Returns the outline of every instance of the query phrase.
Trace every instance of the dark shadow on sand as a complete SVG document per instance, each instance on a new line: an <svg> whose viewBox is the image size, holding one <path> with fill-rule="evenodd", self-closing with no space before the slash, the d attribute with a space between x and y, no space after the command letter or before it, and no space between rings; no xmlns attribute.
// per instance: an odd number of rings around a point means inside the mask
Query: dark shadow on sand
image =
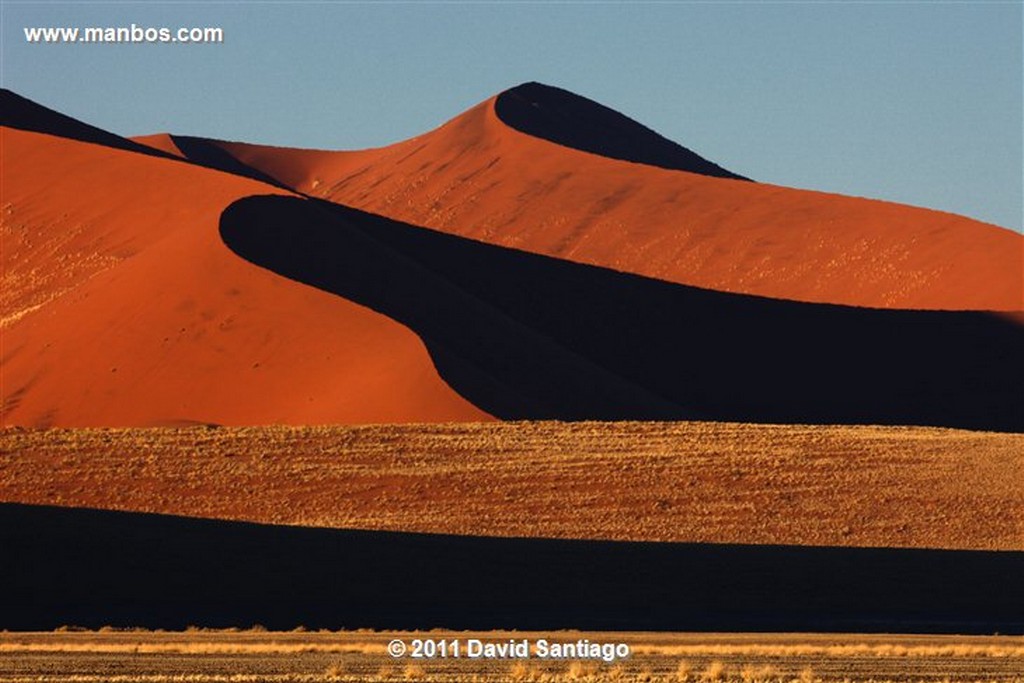
<svg viewBox="0 0 1024 683"><path fill-rule="evenodd" d="M256 180L277 188L288 189L274 178L240 162L213 142L201 138L175 135L169 136L185 158L179 157L103 130L42 106L9 90L3 89L0 93L0 125L95 144L183 163L191 162L196 165Z"/></svg>
<svg viewBox="0 0 1024 683"><path fill-rule="evenodd" d="M272 628L389 628L655 630L1018 633L1024 629L1024 553L607 542L490 538L284 527L132 513L0 504L0 629L51 629L62 624L182 628L189 624L216 627L259 624Z"/></svg>
<svg viewBox="0 0 1024 683"><path fill-rule="evenodd" d="M709 176L745 180L749 179L724 169L615 110L566 90L530 81L503 92L496 99L495 112L503 122L521 132L564 146L612 158L674 170L680 170Z"/></svg>
<svg viewBox="0 0 1024 683"><path fill-rule="evenodd" d="M170 135L171 139L175 145L188 160L196 164L224 172L256 180L272 186L284 189L291 189L274 178L237 160L236 158L212 141L197 137L176 135Z"/></svg>
<svg viewBox="0 0 1024 683"><path fill-rule="evenodd" d="M885 310L802 303L709 291L489 245L412 226L331 203L286 197L250 197L232 204L221 216L221 235L231 250L259 266L371 307L410 327L424 340L442 377L459 393L488 412L505 419L707 419L745 422L933 425L1021 432L1024 327L990 313Z"/></svg>
<svg viewBox="0 0 1024 683"><path fill-rule="evenodd" d="M46 134L138 153L171 160L181 161L176 157L161 150L155 149L82 122L45 107L6 89L1 89L0 94L0 125L12 128Z"/></svg>

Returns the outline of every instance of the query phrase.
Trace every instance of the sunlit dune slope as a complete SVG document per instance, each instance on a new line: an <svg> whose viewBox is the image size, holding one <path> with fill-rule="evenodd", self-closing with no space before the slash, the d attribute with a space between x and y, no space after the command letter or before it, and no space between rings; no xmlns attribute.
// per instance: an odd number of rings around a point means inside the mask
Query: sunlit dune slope
<svg viewBox="0 0 1024 683"><path fill-rule="evenodd" d="M234 157L235 148L201 138L167 135L127 141L5 93L3 242L4 284L0 313L4 423L39 426L121 426L207 422L231 424L393 422L485 419L705 419L743 422L915 424L1018 431L1020 316L816 305L698 288L449 235L296 193L284 185L317 184L296 175L310 159L305 152L250 148L253 158ZM491 100L414 144L411 157L444 158L442 144L455 156L424 176L433 182L495 140L515 155L535 144L539 161L577 159L583 169L612 168L620 179L653 172L676 183L712 183L708 188L766 189L753 182L651 166L664 159L708 173L729 173L640 127L628 128L645 163L613 160L518 132L499 120ZM545 189L534 201L518 197L515 209L528 239L534 207L553 200ZM314 155L329 165L348 158L392 155L413 140L388 150ZM596 215L580 239L603 235L604 214ZM527 178L537 165L524 160L516 166ZM587 171L595 187L607 176ZM633 200L607 205L609 215ZM499 243L516 233L502 228ZM1008 232L973 223L995 235ZM555 113L567 110L564 93ZM334 195L351 190L341 181Z"/></svg>
<svg viewBox="0 0 1024 683"><path fill-rule="evenodd" d="M83 125L75 139L64 137L66 119L39 106L27 116L36 131L3 127L3 198L2 391L4 424L75 426L142 425L206 422L233 424L474 420L489 417L458 396L440 379L421 340L407 328L362 306L257 269L231 253L218 237L218 222L223 209L243 196L284 192L256 181L200 167L165 156L135 153L132 143L110 146L110 133L89 140L90 129ZM26 101L4 92L5 114L10 100L24 109ZM6 116L3 123L20 124Z"/></svg>
<svg viewBox="0 0 1024 683"><path fill-rule="evenodd" d="M180 149L175 143L174 136L166 133L158 133L154 134L134 137L132 141L155 149L180 158L186 158Z"/></svg>
<svg viewBox="0 0 1024 683"><path fill-rule="evenodd" d="M239 143L215 142L235 159L297 191L403 221L491 243L705 288L806 301L893 308L1024 310L1024 237L1009 230L948 213L878 201L748 182L677 145L595 103L554 88L529 83L491 98L429 133L384 148L345 152L286 149ZM624 150L639 150L632 161L623 161Z"/></svg>

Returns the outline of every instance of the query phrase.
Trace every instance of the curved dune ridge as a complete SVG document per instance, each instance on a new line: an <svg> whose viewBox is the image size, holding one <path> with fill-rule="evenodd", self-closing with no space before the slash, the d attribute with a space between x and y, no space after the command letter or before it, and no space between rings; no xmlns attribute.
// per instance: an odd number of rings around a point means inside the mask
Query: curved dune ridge
<svg viewBox="0 0 1024 683"><path fill-rule="evenodd" d="M1024 342L1024 327L991 313L873 309L787 301L700 289L504 248L431 231L322 201L268 195L239 200L222 213L221 234L228 247L248 261L284 276L368 306L414 329L426 343L443 379L474 404L503 419L698 419L777 423L934 425L1011 431L1024 429L1024 413L1017 398L1024 384L1024 369L1018 361Z"/></svg>
<svg viewBox="0 0 1024 683"><path fill-rule="evenodd" d="M744 181L625 117L556 88L529 83L489 99L427 134L380 149L333 152L212 141L239 161L302 193L405 222L495 244L698 287L802 301L891 308L1024 311L1024 238L1013 231L952 214L886 202ZM660 168L667 156L689 171ZM622 160L621 147L639 150L631 161Z"/></svg>
<svg viewBox="0 0 1024 683"><path fill-rule="evenodd" d="M35 131L3 127L3 387L3 424L58 426L148 425L205 422L228 424L481 420L490 417L460 397L440 379L421 340L407 328L357 304L254 268L228 251L217 233L221 212L234 201L253 194L286 193L254 181L167 158L150 156L109 145L106 136L67 138L59 115L37 106L30 116ZM4 93L4 112L11 95Z"/></svg>
<svg viewBox="0 0 1024 683"><path fill-rule="evenodd" d="M747 178L724 169L622 114L593 101L562 89L531 82L508 90L498 95L494 102L494 113L508 125L527 134L565 146L615 159L717 177L747 180Z"/></svg>
<svg viewBox="0 0 1024 683"><path fill-rule="evenodd" d="M1023 381L1017 357L1024 332L1019 320L990 314L1014 287L1009 270L1020 256L1020 235L948 214L661 168L569 148L555 127L548 140L524 133L498 118L493 97L433 132L387 148L346 153L278 149L170 135L124 140L4 92L2 362L3 424L42 426L131 426L203 422L233 425L459 421L493 419L669 419L910 424L1013 430L1024 428L1015 397ZM772 300L779 291L738 296L730 286L696 288L682 280L710 276L759 288L824 293L844 304L867 292L914 294L938 308L959 308L969 298L981 312L889 311ZM649 142L662 139L639 125L559 94L548 109L592 113ZM874 212L906 218L910 227L869 241ZM915 289L906 278L908 263L935 271ZM754 267L745 248L755 236L766 265ZM705 220L703 246L679 226ZM843 229L814 233L821 215L833 215ZM545 108L545 88L530 86L531 101ZM906 236L934 232L926 249ZM674 201L652 202L651 193L672 192ZM665 268L687 274L674 279L656 271ZM843 252L852 239L862 251ZM393 213L418 217L400 223Z"/></svg>

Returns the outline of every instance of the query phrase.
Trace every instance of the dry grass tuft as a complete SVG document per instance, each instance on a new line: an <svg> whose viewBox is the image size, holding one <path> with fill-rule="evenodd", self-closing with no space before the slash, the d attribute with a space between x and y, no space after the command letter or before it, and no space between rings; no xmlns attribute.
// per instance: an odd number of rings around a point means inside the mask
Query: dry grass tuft
<svg viewBox="0 0 1024 683"><path fill-rule="evenodd" d="M525 662L520 660L515 662L511 667L509 673L510 680L517 683L522 682L533 682L538 680L539 676L539 671L535 666L529 665Z"/></svg>
<svg viewBox="0 0 1024 683"><path fill-rule="evenodd" d="M336 679L342 677L346 672L344 663L339 661L332 664L325 670L325 676L329 679Z"/></svg>
<svg viewBox="0 0 1024 683"><path fill-rule="evenodd" d="M568 664L565 676L567 680L575 681L578 680L588 680L592 679L596 676L598 669L597 664L593 662L573 661Z"/></svg>
<svg viewBox="0 0 1024 683"><path fill-rule="evenodd" d="M702 680L714 682L723 680L726 672L726 667L724 663L719 660L714 660L707 665L701 675Z"/></svg>
<svg viewBox="0 0 1024 683"><path fill-rule="evenodd" d="M767 683L777 678L778 674L774 667L767 665L755 666L752 664L745 664L740 671L740 678L743 683Z"/></svg>
<svg viewBox="0 0 1024 683"><path fill-rule="evenodd" d="M605 675L609 681L618 681L623 680L626 675L626 670L622 665L617 664L608 669Z"/></svg>
<svg viewBox="0 0 1024 683"><path fill-rule="evenodd" d="M403 678L408 681L418 681L422 680L426 677L426 673L424 669L421 665L413 663L408 663L404 669L402 675Z"/></svg>

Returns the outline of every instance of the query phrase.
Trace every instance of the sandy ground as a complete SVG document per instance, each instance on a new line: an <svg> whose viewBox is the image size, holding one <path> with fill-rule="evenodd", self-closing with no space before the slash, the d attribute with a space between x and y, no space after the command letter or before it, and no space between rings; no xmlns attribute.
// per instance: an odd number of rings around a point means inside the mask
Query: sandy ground
<svg viewBox="0 0 1024 683"><path fill-rule="evenodd" d="M7 429L0 432L0 501L168 514L291 525L475 535L694 542L1010 550L1024 550L1024 435L923 428L741 425L721 423L580 423L536 422L385 426L56 430Z"/></svg>
<svg viewBox="0 0 1024 683"><path fill-rule="evenodd" d="M816 681L1024 681L1024 639L1019 637L885 636L850 634L734 634L455 632L276 632L255 631L109 632L0 633L0 683L112 681L158 683L174 681L508 681L741 681L745 683L812 683ZM629 656L616 660L539 659L536 644L541 638L551 643L574 643L582 639L595 643L628 646ZM467 648L471 639L490 644L527 641L531 655L525 659L501 658L495 659L469 658ZM460 657L413 658L409 655L416 639L435 643L459 641ZM397 639L408 648L404 657L389 656L388 644Z"/></svg>

